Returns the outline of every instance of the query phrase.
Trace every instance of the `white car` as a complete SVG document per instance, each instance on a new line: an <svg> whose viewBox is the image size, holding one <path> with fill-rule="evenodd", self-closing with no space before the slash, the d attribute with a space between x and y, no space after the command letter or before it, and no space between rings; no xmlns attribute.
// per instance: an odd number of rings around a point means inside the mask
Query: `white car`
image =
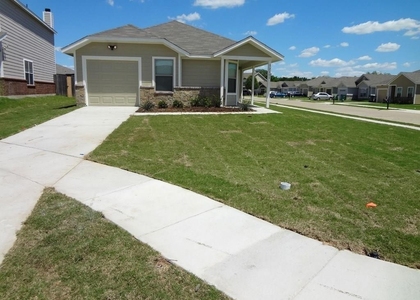
<svg viewBox="0 0 420 300"><path fill-rule="evenodd" d="M331 100L333 96L325 92L319 92L317 93L312 95L312 99L317 100L322 100L320 99L327 100Z"/></svg>

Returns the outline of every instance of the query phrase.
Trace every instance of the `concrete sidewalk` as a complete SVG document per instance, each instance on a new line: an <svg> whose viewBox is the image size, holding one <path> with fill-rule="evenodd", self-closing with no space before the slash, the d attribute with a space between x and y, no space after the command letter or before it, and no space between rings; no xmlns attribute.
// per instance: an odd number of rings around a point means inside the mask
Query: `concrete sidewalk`
<svg viewBox="0 0 420 300"><path fill-rule="evenodd" d="M8 138L0 142L0 198L2 209L0 213L0 251L5 254L4 242L11 246L10 234L5 238L7 232L15 232L30 213L45 186L51 186L104 214L109 219L158 251L174 263L191 272L236 299L416 299L420 294L420 271L345 251L341 251L317 241L278 227L191 191L154 179L119 169L83 160L82 156L95 148L111 132L132 113L135 109L97 108L83 108Z"/></svg>
<svg viewBox="0 0 420 300"><path fill-rule="evenodd" d="M290 100L277 98L275 99L270 99L270 103L290 106L309 109L316 110L320 110L334 113L351 115L359 117L379 119L385 121L405 123L420 126L420 111L396 109L389 110L368 108L364 107L359 107L347 105L342 105L338 101L336 105L332 105L332 101L315 101L311 102L296 100Z"/></svg>

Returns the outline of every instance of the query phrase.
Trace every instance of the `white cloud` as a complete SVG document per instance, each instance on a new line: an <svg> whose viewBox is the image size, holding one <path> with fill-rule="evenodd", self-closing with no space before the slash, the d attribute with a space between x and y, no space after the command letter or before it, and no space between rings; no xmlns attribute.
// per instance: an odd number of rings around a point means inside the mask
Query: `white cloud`
<svg viewBox="0 0 420 300"><path fill-rule="evenodd" d="M232 7L241 6L245 3L245 0L195 0L194 5L195 6L200 6L206 8L215 9L223 7L232 8Z"/></svg>
<svg viewBox="0 0 420 300"><path fill-rule="evenodd" d="M411 39L415 40L419 39L419 36L415 36L411 37Z"/></svg>
<svg viewBox="0 0 420 300"><path fill-rule="evenodd" d="M244 33L244 35L249 36L253 36L257 35L257 31L251 30L252 31L248 31Z"/></svg>
<svg viewBox="0 0 420 300"><path fill-rule="evenodd" d="M348 47L349 45L349 43L345 42L340 43L340 46L343 47Z"/></svg>
<svg viewBox="0 0 420 300"><path fill-rule="evenodd" d="M357 59L358 60L362 60L363 61L367 60L371 60L373 59L369 56L365 55L366 56L362 56Z"/></svg>
<svg viewBox="0 0 420 300"><path fill-rule="evenodd" d="M312 47L310 48L309 48L302 50L301 55L300 53L299 57L309 57L314 56L318 53L320 49L317 47Z"/></svg>
<svg viewBox="0 0 420 300"><path fill-rule="evenodd" d="M390 62L392 63L385 62L387 63L370 63L363 65L359 65L354 67L355 69L374 70L392 70L397 68L397 63L395 62Z"/></svg>
<svg viewBox="0 0 420 300"><path fill-rule="evenodd" d="M63 48L59 46L55 46L54 49L55 51L60 52L61 52L62 49Z"/></svg>
<svg viewBox="0 0 420 300"><path fill-rule="evenodd" d="M299 65L296 63L292 64L290 64L289 67L296 67Z"/></svg>
<svg viewBox="0 0 420 300"><path fill-rule="evenodd" d="M107 2L110 6L114 6L114 0L107 0Z"/></svg>
<svg viewBox="0 0 420 300"><path fill-rule="evenodd" d="M341 32L352 34L367 34L376 32L391 31L406 31L404 35L409 36L420 35L420 21L414 19L408 18L403 19L395 20L384 22L385 23L380 23L376 21L370 21L356 25L348 27L344 27Z"/></svg>
<svg viewBox="0 0 420 300"><path fill-rule="evenodd" d="M296 46L292 46L288 49L291 50L296 50Z"/></svg>
<svg viewBox="0 0 420 300"><path fill-rule="evenodd" d="M266 25L268 26L272 26L277 24L282 23L287 19L292 18L296 17L295 16L294 14L290 14L286 12L283 13L275 15L268 20Z"/></svg>
<svg viewBox="0 0 420 300"><path fill-rule="evenodd" d="M355 64L353 60L352 62L351 60L347 62L343 60L336 58L329 60L318 59L312 61L308 64L315 67L341 67L350 66Z"/></svg>
<svg viewBox="0 0 420 300"><path fill-rule="evenodd" d="M332 46L330 45L325 45L324 48L330 48Z"/></svg>
<svg viewBox="0 0 420 300"><path fill-rule="evenodd" d="M329 71L324 71L320 72L321 75L325 76L329 74Z"/></svg>
<svg viewBox="0 0 420 300"><path fill-rule="evenodd" d="M408 62L407 62L402 65L405 67L409 67L412 65Z"/></svg>
<svg viewBox="0 0 420 300"><path fill-rule="evenodd" d="M401 47L400 46L399 44L389 42L389 43L379 45L375 51L380 52L392 52L397 50Z"/></svg>
<svg viewBox="0 0 420 300"><path fill-rule="evenodd" d="M193 21L200 20L200 14L196 12L188 14L189 15L184 14L177 16L174 18L169 17L169 19L174 19L182 23L191 22Z"/></svg>

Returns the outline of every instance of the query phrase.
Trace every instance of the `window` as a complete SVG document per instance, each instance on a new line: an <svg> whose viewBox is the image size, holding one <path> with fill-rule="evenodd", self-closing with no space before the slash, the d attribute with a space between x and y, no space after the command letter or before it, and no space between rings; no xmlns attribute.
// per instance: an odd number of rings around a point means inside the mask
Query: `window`
<svg viewBox="0 0 420 300"><path fill-rule="evenodd" d="M236 89L237 83L236 85L237 75L237 64L235 63L229 63L228 66L228 93L236 93Z"/></svg>
<svg viewBox="0 0 420 300"><path fill-rule="evenodd" d="M414 91L414 87L408 87L407 92L407 97L413 97Z"/></svg>
<svg viewBox="0 0 420 300"><path fill-rule="evenodd" d="M154 60L155 90L157 91L172 92L174 85L174 59L170 58L166 59L167 58L156 58Z"/></svg>
<svg viewBox="0 0 420 300"><path fill-rule="evenodd" d="M400 87L397 87L396 92L396 97L401 97L402 95L402 89L404 88Z"/></svg>
<svg viewBox="0 0 420 300"><path fill-rule="evenodd" d="M362 98L366 98L367 96L367 88L360 88L360 97Z"/></svg>
<svg viewBox="0 0 420 300"><path fill-rule="evenodd" d="M25 78L28 85L34 85L34 80L33 67L33 63L32 61L24 60L24 68Z"/></svg>

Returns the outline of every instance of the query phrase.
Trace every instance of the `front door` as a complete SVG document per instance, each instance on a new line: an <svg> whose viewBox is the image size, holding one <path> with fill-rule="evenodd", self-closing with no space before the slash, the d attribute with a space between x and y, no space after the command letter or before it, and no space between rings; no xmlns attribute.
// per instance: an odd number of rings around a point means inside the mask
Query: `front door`
<svg viewBox="0 0 420 300"><path fill-rule="evenodd" d="M229 106L236 106L237 104L238 92L238 66L237 62L228 61L227 60L225 70L226 68L226 74L225 78L226 78L225 86L227 86L226 101L226 105Z"/></svg>

